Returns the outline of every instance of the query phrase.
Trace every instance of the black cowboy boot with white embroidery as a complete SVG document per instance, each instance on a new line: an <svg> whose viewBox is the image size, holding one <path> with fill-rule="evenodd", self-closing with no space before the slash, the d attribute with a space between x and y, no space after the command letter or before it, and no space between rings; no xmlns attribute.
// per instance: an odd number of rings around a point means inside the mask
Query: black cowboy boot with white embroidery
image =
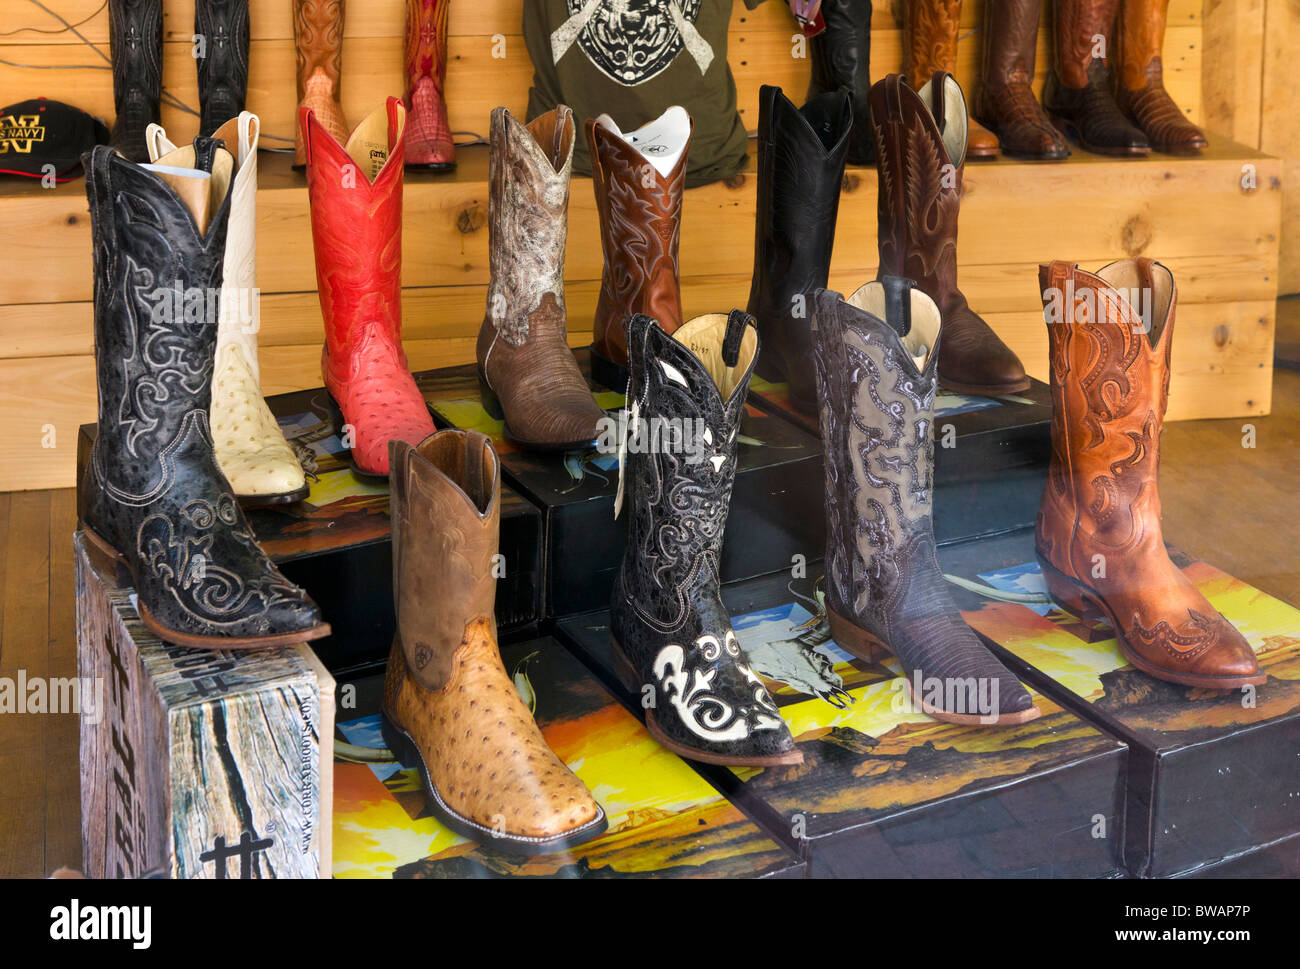
<svg viewBox="0 0 1300 969"><path fill-rule="evenodd" d="M718 566L737 459L739 425L759 343L753 319L739 310L694 318L670 335L648 316L636 314L627 323L630 375L628 393L629 423L617 510L627 504L628 546L613 591L610 628L621 657L626 684L644 700L647 729L660 744L688 759L715 764L765 766L803 762L775 704L739 646L720 596Z"/></svg>
<svg viewBox="0 0 1300 969"><path fill-rule="evenodd" d="M259 545L216 461L208 420L212 388L222 275L234 163L221 141L197 137L191 149L172 152L162 173L131 162L108 146L98 146L84 158L94 246L94 313L99 427L80 491L79 520L90 543L130 572L141 620L160 638L183 646L221 648L287 645L329 634L315 603L281 575Z"/></svg>

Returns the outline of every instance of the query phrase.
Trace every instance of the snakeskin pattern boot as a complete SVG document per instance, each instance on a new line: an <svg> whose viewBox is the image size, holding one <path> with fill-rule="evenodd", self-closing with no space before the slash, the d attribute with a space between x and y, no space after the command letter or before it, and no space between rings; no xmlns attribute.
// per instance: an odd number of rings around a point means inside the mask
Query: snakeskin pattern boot
<svg viewBox="0 0 1300 969"><path fill-rule="evenodd" d="M144 136L148 125L159 121L162 84L162 0L110 0L108 7L115 115L110 144L132 162L143 163L149 160Z"/></svg>
<svg viewBox="0 0 1300 969"><path fill-rule="evenodd" d="M80 489L80 521L91 544L129 571L142 621L162 639L184 646L219 649L287 645L329 634L315 603L281 575L260 547L216 461L208 423L233 163L230 153L216 140L200 138L171 158L173 166L192 169L194 177L166 176L131 163L109 146L98 146L90 153L86 170L94 246L95 346L98 387L98 430Z"/></svg>
<svg viewBox="0 0 1300 969"><path fill-rule="evenodd" d="M408 15L405 39L406 102L408 109L407 149L406 166L408 170L448 171L455 168L455 150L448 122L444 93L447 58L447 22L450 0L407 0Z"/></svg>
<svg viewBox="0 0 1300 969"><path fill-rule="evenodd" d="M194 33L204 41L204 56L197 60L200 109L200 135L209 136L228 121L239 116L245 107L248 77L250 33L248 0L196 0Z"/></svg>
<svg viewBox="0 0 1300 969"><path fill-rule="evenodd" d="M752 318L738 310L694 318L670 335L645 314L630 317L626 339L630 361L628 437L624 445L616 516L626 501L629 539L612 595L611 630L626 687L642 699L647 728L660 744L686 758L713 764L766 766L799 763L803 760L775 703L738 644L720 594L719 560L737 462L739 425L759 342Z"/></svg>
<svg viewBox="0 0 1300 969"><path fill-rule="evenodd" d="M1036 98L1032 88L1041 5L1041 0L984 0L983 61L972 102L972 116L996 133L1003 153L1012 157L1048 160L1059 160L1068 157L1070 152L1066 139L1053 125Z"/></svg>
<svg viewBox="0 0 1300 969"><path fill-rule="evenodd" d="M826 610L835 643L863 661L879 662L892 653L902 663L913 704L935 719L970 725L1022 724L1041 715L1028 692L967 627L951 598L937 561L932 523L933 481L933 406L937 385L938 346L941 342L939 308L908 279L889 277L865 285L846 300L832 291L820 290L814 301L817 375L826 479Z"/></svg>

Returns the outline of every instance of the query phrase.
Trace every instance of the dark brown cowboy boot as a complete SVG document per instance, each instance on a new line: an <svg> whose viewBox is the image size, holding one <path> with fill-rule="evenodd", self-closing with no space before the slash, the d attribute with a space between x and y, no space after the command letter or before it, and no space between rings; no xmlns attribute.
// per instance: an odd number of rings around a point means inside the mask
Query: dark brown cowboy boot
<svg viewBox="0 0 1300 969"><path fill-rule="evenodd" d="M597 381L620 392L626 388L628 359L625 332L626 320L638 312L652 317L669 335L683 322L679 285L678 248L684 188L693 123L683 108L675 106L640 129L624 134L607 114L586 122L604 260L601 288L593 325L592 372Z"/></svg>
<svg viewBox="0 0 1300 969"><path fill-rule="evenodd" d="M550 749L502 664L495 633L493 560L499 539L500 474L498 458L488 438L478 433L444 429L414 447L403 441L390 442L392 542L397 629L385 677L382 728L387 747L405 764L419 771L430 812L456 833L510 854L533 855L561 850L599 836L607 827L606 815L583 784Z"/></svg>
<svg viewBox="0 0 1300 969"><path fill-rule="evenodd" d="M1168 0L1123 0L1117 33L1119 70L1119 81L1116 92L1119 105L1131 121L1143 130L1155 150L1180 154L1194 153L1207 147L1208 142L1200 129L1191 123L1163 87L1162 48L1165 31Z"/></svg>
<svg viewBox="0 0 1300 969"><path fill-rule="evenodd" d="M491 283L476 350L484 406L492 416L504 420L506 437L523 448L561 451L589 446L597 438L604 415L585 382L568 342L563 280L568 201L575 128L570 109L563 105L524 126L503 107L494 108L491 123L489 230Z"/></svg>
<svg viewBox="0 0 1300 969"><path fill-rule="evenodd" d="M1040 282L1049 334L1053 406L1051 463L1036 525L1037 554L1052 598L1080 618L1103 618L1114 628L1123 654L1135 667L1155 677L1187 686L1229 689L1265 682L1253 652L1244 637L1214 608L1169 557L1162 537L1157 479L1160 436L1168 397L1171 347L1177 297L1173 274L1148 258L1115 262L1092 274L1063 261L1040 267Z"/></svg>
<svg viewBox="0 0 1300 969"><path fill-rule="evenodd" d="M982 71L975 87L972 108L973 116L997 133L1003 153L1009 156L1045 160L1059 160L1069 156L1070 152L1066 139L1052 124L1032 91L1041 1L1037 0L985 0L984 9Z"/></svg>
<svg viewBox="0 0 1300 969"><path fill-rule="evenodd" d="M904 72L913 88L919 89L937 72L954 72L957 68L957 50L962 0L902 0L904 11ZM969 122L967 155L972 160L995 159L1000 153L998 136L975 122Z"/></svg>
<svg viewBox="0 0 1300 969"><path fill-rule="evenodd" d="M877 138L879 278L892 275L910 279L941 308L945 341L937 364L940 385L958 393L989 395L1016 393L1029 388L1029 380L1019 359L968 305L957 284L957 234L966 134L966 107L961 88L950 74L938 73L917 93L898 75L890 75L875 84L869 96L873 134Z"/></svg>

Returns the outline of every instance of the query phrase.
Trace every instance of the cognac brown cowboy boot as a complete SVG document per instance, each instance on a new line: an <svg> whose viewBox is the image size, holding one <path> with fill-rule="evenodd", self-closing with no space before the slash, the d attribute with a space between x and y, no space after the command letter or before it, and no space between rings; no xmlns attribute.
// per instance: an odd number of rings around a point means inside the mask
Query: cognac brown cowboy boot
<svg viewBox="0 0 1300 969"><path fill-rule="evenodd" d="M587 121L586 127L604 258L602 283L593 325L592 372L597 382L621 392L626 388L628 360L625 331L626 321L638 312L652 317L668 335L683 323L679 282L678 249L684 187L693 122L683 108L674 105L657 119L625 135L607 114Z"/></svg>
<svg viewBox="0 0 1300 969"><path fill-rule="evenodd" d="M950 74L938 73L917 93L898 75L889 75L871 87L869 101L879 174L878 208L879 280L891 275L912 279L941 309L945 334L937 365L940 385L957 393L992 395L1015 393L1029 388L1029 380L1019 359L968 305L957 284L957 232L966 137L966 107L961 88Z"/></svg>
<svg viewBox="0 0 1300 969"><path fill-rule="evenodd" d="M1229 689L1265 681L1250 645L1169 558L1162 538L1157 480L1160 434L1167 403L1176 297L1175 281L1169 269L1149 259L1117 261L1092 274L1061 260L1039 268L1050 341L1051 389L1053 398L1052 449L1048 478L1036 523L1037 554L1050 594L1060 606L1082 618L1104 618L1114 629L1123 654L1137 668L1157 678L1188 686Z"/></svg>
<svg viewBox="0 0 1300 969"><path fill-rule="evenodd" d="M1117 49L1119 64L1119 81L1116 92L1119 105L1131 121L1143 130L1155 150L1172 153L1194 153L1206 147L1208 143L1202 131L1190 122L1174 102L1163 86L1162 49L1165 31L1168 0L1122 0L1117 37Z"/></svg>
<svg viewBox="0 0 1300 969"><path fill-rule="evenodd" d="M403 441L390 442L392 540L397 630L385 676L382 728L386 744L402 763L418 770L431 814L456 833L510 854L535 855L559 850L595 838L607 828L606 816L582 783L550 749L502 664L495 633L493 560L499 546L500 464L489 440L480 433L444 429L414 447Z"/></svg>
<svg viewBox="0 0 1300 969"><path fill-rule="evenodd" d="M568 344L563 276L569 190L575 127L569 107L562 105L524 126L502 106L492 112L490 140L489 237L490 281L486 311L477 342L476 353L483 404L491 416L504 420L506 437L521 447L538 450L565 450L586 447L597 438L604 412L597 406Z"/></svg>
<svg viewBox="0 0 1300 969"><path fill-rule="evenodd" d="M953 73L957 67L957 52L962 0L903 0L904 18L904 71L913 87L918 89L938 71ZM1000 152L998 136L975 122L969 122L967 156L974 160L996 159Z"/></svg>
<svg viewBox="0 0 1300 969"><path fill-rule="evenodd" d="M972 108L973 116L997 133L1003 153L1009 156L1058 161L1070 155L1066 139L1053 125L1036 99L1031 86L1034 78L1035 54L1041 4L1040 0L985 0L984 9L982 69L975 87Z"/></svg>
<svg viewBox="0 0 1300 969"><path fill-rule="evenodd" d="M297 53L297 87L299 114L304 107L311 109L319 123L329 135L341 144L347 142L349 130L340 105L341 50L345 13L345 0L293 0L295 42ZM305 168L307 158L300 127L295 130L295 168Z"/></svg>
<svg viewBox="0 0 1300 969"><path fill-rule="evenodd" d="M1109 60L1120 0L1054 0L1054 21L1055 60L1044 82L1042 102L1056 125L1088 151L1105 155L1131 156L1148 154L1150 149L1146 136L1129 122L1116 102Z"/></svg>

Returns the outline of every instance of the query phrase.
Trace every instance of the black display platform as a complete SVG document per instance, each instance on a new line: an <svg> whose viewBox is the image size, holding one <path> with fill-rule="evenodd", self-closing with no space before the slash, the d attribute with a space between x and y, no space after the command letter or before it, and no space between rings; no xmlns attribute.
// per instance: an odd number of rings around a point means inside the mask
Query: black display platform
<svg viewBox="0 0 1300 969"><path fill-rule="evenodd" d="M1171 550L1175 561L1215 606L1246 635L1270 679L1252 690L1222 692L1184 687L1159 681L1128 666L1105 623L1083 624L1046 602L1003 602L962 590L957 592L969 624L1004 651L1011 666L1052 698L1130 745L1125 866L1134 876L1163 876L1195 871L1300 833L1300 611L1195 558ZM1030 529L982 542L947 547L940 552L941 565L952 575L985 584L1012 596L1044 596Z"/></svg>
<svg viewBox="0 0 1300 969"><path fill-rule="evenodd" d="M1050 454L1051 395L1048 385L1033 379L1030 389L1020 394L993 398L963 395L940 391L935 400L934 433L935 446L934 527L937 541L942 544L996 534L1032 525L1042 493ZM786 384L754 379L749 402L788 420L820 439L817 414L806 415L791 406Z"/></svg>
<svg viewBox="0 0 1300 969"><path fill-rule="evenodd" d="M416 380L440 424L481 431L493 438L508 482L543 511L545 523L545 616L560 617L608 605L610 591L625 545L625 523L614 519L613 507L618 485L618 456L595 448L567 453L525 452L505 440L503 422L491 418L482 406L474 365L417 373ZM738 465L721 564L724 581L739 580L789 569L796 555L807 561L822 557L825 525L821 500L807 501L805 497L822 495L824 483L819 441L793 425L750 404L742 421ZM626 397L591 385L588 349L574 351L599 405L615 419Z"/></svg>
<svg viewBox="0 0 1300 969"><path fill-rule="evenodd" d="M805 868L794 852L766 833L682 760L659 746L632 715L559 643L544 637L502 647L503 660L521 694L528 698L548 743L590 789L609 817L609 830L602 837L567 852L527 859L507 857L455 835L426 813L418 775L391 763L359 764L355 749L336 748L334 820L334 873L336 877L475 878L509 876L596 878L643 877L802 877ZM338 737L371 757L383 754L377 716L383 677L370 677L354 683L356 706L350 711L340 710Z"/></svg>
<svg viewBox="0 0 1300 969"><path fill-rule="evenodd" d="M802 765L767 769L696 766L697 770L786 843L805 852L810 876L941 877L1010 876L1112 877L1119 874L1125 746L1041 695L1036 697L1044 716L1022 726L990 728L959 727L907 710L897 663L875 664L854 660L831 642L813 581L780 575L727 586L723 592L739 638L755 669L768 685L806 759ZM639 697L629 695L613 673L606 611L561 620L557 630L631 709L640 714Z"/></svg>
<svg viewBox="0 0 1300 969"><path fill-rule="evenodd" d="M259 541L287 578L301 586L315 599L332 628L331 635L312 644L330 671L336 674L381 664L387 659L394 628L388 480L356 475L343 445L324 389L314 389L269 397L267 402L307 473L310 492L304 500L275 508L252 510L248 514ZM496 616L503 635L525 635L541 619L542 565L541 557L542 519L536 508L503 482L501 498L500 552L505 558L503 576L497 581ZM78 483L95 437L96 425L83 425L78 436Z"/></svg>

